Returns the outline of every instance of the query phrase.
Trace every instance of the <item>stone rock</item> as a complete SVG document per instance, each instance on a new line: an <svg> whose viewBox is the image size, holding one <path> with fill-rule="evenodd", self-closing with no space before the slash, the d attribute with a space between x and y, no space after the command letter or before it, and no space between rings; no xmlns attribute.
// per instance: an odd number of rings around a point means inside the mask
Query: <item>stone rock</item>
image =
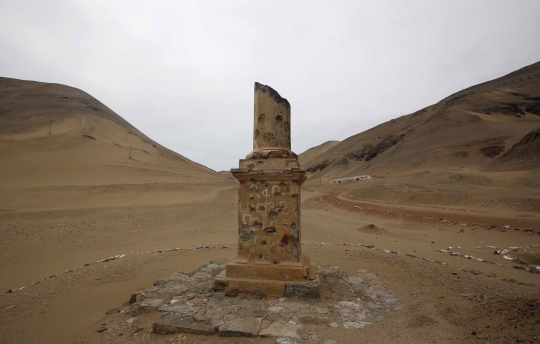
<svg viewBox="0 0 540 344"><path fill-rule="evenodd" d="M348 282L341 278L327 277L326 280L329 289L329 293L332 294L335 298L342 299L346 299L350 298L355 297L355 293L353 288Z"/></svg>
<svg viewBox="0 0 540 344"><path fill-rule="evenodd" d="M220 321L202 322L197 321L191 317L185 318L177 314L168 314L154 323L153 328L154 333L162 334L186 333L204 335L212 335L216 333L218 329L222 324Z"/></svg>
<svg viewBox="0 0 540 344"><path fill-rule="evenodd" d="M135 303L136 301L137 303L137 295L138 297L139 293L132 293L130 296L130 298L128 302L129 305L131 305Z"/></svg>
<svg viewBox="0 0 540 344"><path fill-rule="evenodd" d="M273 312L278 312L284 309L282 308L284 307L276 306L272 306L268 308L268 311Z"/></svg>
<svg viewBox="0 0 540 344"><path fill-rule="evenodd" d="M307 315L299 318L299 321L303 324L317 325L320 324L328 324L331 322L329 318L325 316L315 315Z"/></svg>
<svg viewBox="0 0 540 344"><path fill-rule="evenodd" d="M106 315L110 315L112 314L119 313L121 309L119 308L113 308L109 310L106 313Z"/></svg>
<svg viewBox="0 0 540 344"><path fill-rule="evenodd" d="M356 293L358 293L362 291L366 288L365 280L363 278L355 276L353 276L348 278L348 281L355 292Z"/></svg>
<svg viewBox="0 0 540 344"><path fill-rule="evenodd" d="M213 286L213 291L221 291L225 290L228 286L229 285L229 281L227 278L218 276L214 279Z"/></svg>
<svg viewBox="0 0 540 344"><path fill-rule="evenodd" d="M325 339L321 341L321 344L338 344L337 341L330 339Z"/></svg>
<svg viewBox="0 0 540 344"><path fill-rule="evenodd" d="M191 306L187 305L164 305L158 308L158 310L162 312L172 312L182 314L187 314L191 315L197 313L200 309L200 307Z"/></svg>
<svg viewBox="0 0 540 344"><path fill-rule="evenodd" d="M295 285L295 297L302 299L315 300L319 298L320 296L319 287L318 282L315 280L311 282L306 284L299 284Z"/></svg>
<svg viewBox="0 0 540 344"><path fill-rule="evenodd" d="M157 307L149 305L145 303L139 301L131 305L131 309L129 313L129 314L133 316L137 316L143 314L151 313L157 311Z"/></svg>
<svg viewBox="0 0 540 344"><path fill-rule="evenodd" d="M207 302L203 299L191 299L191 300L186 302L187 305L192 306L202 306Z"/></svg>
<svg viewBox="0 0 540 344"><path fill-rule="evenodd" d="M293 312L289 310L285 310L281 307L270 307L273 308L282 308L282 310L278 311L270 311L266 317L265 320L267 320L271 322L281 322L285 323L289 321L292 317L294 314Z"/></svg>
<svg viewBox="0 0 540 344"><path fill-rule="evenodd" d="M300 326L290 323L286 323L274 322L268 327L259 333L260 336L265 337L278 337L280 336L285 337L298 338L297 330L298 331Z"/></svg>
<svg viewBox="0 0 540 344"><path fill-rule="evenodd" d="M340 306L339 311L342 321L347 322L357 322L366 319L366 312L361 305L353 302L347 301L341 301L337 303ZM354 325L349 325L352 326Z"/></svg>
<svg viewBox="0 0 540 344"><path fill-rule="evenodd" d="M371 324L367 322L344 322L343 324L344 328L349 329L358 329L362 328L366 325Z"/></svg>
<svg viewBox="0 0 540 344"><path fill-rule="evenodd" d="M365 282L365 280L363 278L356 276L352 276L348 278L349 283L354 284L366 283Z"/></svg>
<svg viewBox="0 0 540 344"><path fill-rule="evenodd" d="M370 309L381 309L384 308L380 305L376 304L372 302L367 302L366 305L367 308Z"/></svg>
<svg viewBox="0 0 540 344"><path fill-rule="evenodd" d="M144 298L142 301L143 303L154 307L158 307L162 306L165 301L164 299L158 299L148 298Z"/></svg>
<svg viewBox="0 0 540 344"><path fill-rule="evenodd" d="M297 343L294 339L288 338L277 338L276 340L276 344L297 344Z"/></svg>
<svg viewBox="0 0 540 344"><path fill-rule="evenodd" d="M479 275L483 273L482 272L475 270L470 270L471 273L475 275Z"/></svg>
<svg viewBox="0 0 540 344"><path fill-rule="evenodd" d="M226 323L219 328L218 335L221 337L256 337L262 322L262 318L237 318Z"/></svg>
<svg viewBox="0 0 540 344"><path fill-rule="evenodd" d="M318 335L314 332L308 332L307 334L303 336L303 339L310 342L315 342L319 340L319 339Z"/></svg>
<svg viewBox="0 0 540 344"><path fill-rule="evenodd" d="M293 284L286 283L284 289L284 296L287 297L294 297L295 293L295 288Z"/></svg>

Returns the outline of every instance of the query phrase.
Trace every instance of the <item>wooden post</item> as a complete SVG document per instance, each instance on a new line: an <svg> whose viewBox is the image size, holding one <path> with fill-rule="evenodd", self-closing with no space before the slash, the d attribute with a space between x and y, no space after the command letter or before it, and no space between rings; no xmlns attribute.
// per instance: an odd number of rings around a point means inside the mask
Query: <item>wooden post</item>
<svg viewBox="0 0 540 344"><path fill-rule="evenodd" d="M131 154L131 147L130 145L129 159L132 159Z"/></svg>

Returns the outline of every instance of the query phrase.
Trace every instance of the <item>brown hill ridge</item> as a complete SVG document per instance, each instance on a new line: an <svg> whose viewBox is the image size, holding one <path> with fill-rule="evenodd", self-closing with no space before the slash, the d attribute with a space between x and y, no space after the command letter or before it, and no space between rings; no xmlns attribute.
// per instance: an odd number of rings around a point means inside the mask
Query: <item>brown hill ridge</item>
<svg viewBox="0 0 540 344"><path fill-rule="evenodd" d="M510 149L506 152L489 167L488 170L496 171L509 170L515 170L536 169L540 168L540 127L533 130L526 135ZM495 148L499 146L491 146Z"/></svg>
<svg viewBox="0 0 540 344"><path fill-rule="evenodd" d="M361 174L368 170L378 173L405 173L433 167L461 167L482 168L492 164L492 160L510 148L534 128L540 126L540 80L537 76L540 72L540 62L520 70L518 74L521 81L517 82L515 73L481 85L499 85L498 88L484 90L478 87L471 88L468 92L462 91L445 99L440 102L408 115L397 118L366 131L348 138L317 154L312 156L303 165L309 172L321 176L328 175L334 177Z"/></svg>
<svg viewBox="0 0 540 344"><path fill-rule="evenodd" d="M540 212L540 161L538 131L540 124L540 61L502 77L459 92L416 112L394 119L346 139L319 153L311 156L302 166L308 171L307 186L317 187L322 180L324 191L343 192L350 197L387 202L473 206L480 208L490 205ZM330 185L329 180L365 174L375 177L370 181Z"/></svg>
<svg viewBox="0 0 540 344"><path fill-rule="evenodd" d="M63 85L19 80L7 78L0 78L0 178L0 188L10 188L44 186L90 185L169 182L224 182L223 178L217 173L178 154L156 143L106 106L88 94L78 89ZM47 135L51 124L52 130L51 135Z"/></svg>

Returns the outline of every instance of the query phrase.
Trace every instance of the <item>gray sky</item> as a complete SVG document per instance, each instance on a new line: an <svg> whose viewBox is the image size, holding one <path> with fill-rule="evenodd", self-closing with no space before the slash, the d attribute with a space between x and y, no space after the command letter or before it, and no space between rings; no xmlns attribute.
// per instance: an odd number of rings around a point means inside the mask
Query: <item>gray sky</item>
<svg viewBox="0 0 540 344"><path fill-rule="evenodd" d="M38 1L0 0L0 76L64 84L82 89L101 101L157 142L193 160L216 170L225 170L237 166L237 161L252 150L253 104L253 85L255 81L271 86L292 104L292 148L297 154L328 140L342 140L388 120L416 111L466 87L495 78L540 60L540 1L453 0L395 1L120 1Z"/></svg>

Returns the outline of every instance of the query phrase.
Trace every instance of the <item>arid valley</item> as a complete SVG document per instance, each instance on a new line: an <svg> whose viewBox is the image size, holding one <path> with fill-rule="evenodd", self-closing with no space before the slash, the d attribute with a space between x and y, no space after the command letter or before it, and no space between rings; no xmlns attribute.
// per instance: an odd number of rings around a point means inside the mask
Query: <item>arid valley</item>
<svg viewBox="0 0 540 344"><path fill-rule="evenodd" d="M293 316L297 342L346 343L540 343L540 62L497 79L457 93L433 105L341 141L328 142L299 154L300 166L309 172L301 194L302 220L302 251L322 268L338 266L378 280L375 289L392 292L396 306L384 313L386 303L374 297L357 301L370 307L364 328L342 328L320 317ZM158 335L150 329L159 313L130 315L129 296L178 271L193 271L210 261L234 259L238 242L238 184L228 172L217 173L156 143L90 95L67 86L0 78L0 293L0 343L275 343L275 337L229 338L191 334ZM368 174L372 179L332 184L330 180ZM296 301L280 300L283 309ZM43 108L54 114L53 118L41 115Z"/></svg>

